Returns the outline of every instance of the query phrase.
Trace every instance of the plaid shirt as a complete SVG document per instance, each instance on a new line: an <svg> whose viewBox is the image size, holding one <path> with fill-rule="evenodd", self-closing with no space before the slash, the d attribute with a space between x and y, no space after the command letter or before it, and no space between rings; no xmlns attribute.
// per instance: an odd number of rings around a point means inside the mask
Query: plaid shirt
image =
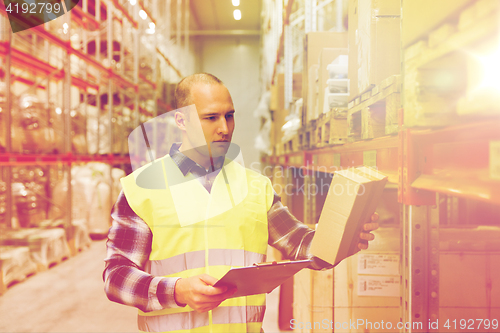
<svg viewBox="0 0 500 333"><path fill-rule="evenodd" d="M174 297L174 290L175 284L179 278L153 276L145 272L144 268L149 259L152 241L152 232L148 226L130 207L122 190L111 212L113 222L108 234L106 266L103 274L106 294L110 300L123 304L134 306L146 312L167 308L178 307ZM296 260L311 258L308 251L314 231L295 218L281 202L279 196L275 194L273 205L268 212L268 244L280 250L285 258ZM178 151L179 145L175 144L170 151L170 156L185 176L190 171L205 187L210 192L213 181L220 170L220 165L216 166L215 171L205 169ZM311 269L322 269L333 267L315 257Z"/></svg>

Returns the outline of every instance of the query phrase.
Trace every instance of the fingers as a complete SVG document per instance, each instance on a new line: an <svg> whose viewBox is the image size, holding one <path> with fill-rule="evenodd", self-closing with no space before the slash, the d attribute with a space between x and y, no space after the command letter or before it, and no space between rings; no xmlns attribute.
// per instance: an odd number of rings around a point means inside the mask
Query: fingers
<svg viewBox="0 0 500 333"><path fill-rule="evenodd" d="M200 280L206 283L206 284L211 286L215 284L218 280L215 278L207 274L202 274L198 276Z"/></svg>
<svg viewBox="0 0 500 333"><path fill-rule="evenodd" d="M358 243L358 248L362 250L366 250L368 247L368 241L362 240Z"/></svg>
<svg viewBox="0 0 500 333"><path fill-rule="evenodd" d="M214 287L211 285L215 284L218 280L206 274L200 275L178 280L174 294L178 303L187 304L192 308L198 312L205 312L213 309L236 292L236 289L229 289L226 287Z"/></svg>
<svg viewBox="0 0 500 333"><path fill-rule="evenodd" d="M226 286L220 287L213 287L213 286L218 280L215 278L207 274L203 274L199 276L200 281L201 281L205 284L201 289L200 287L199 292L204 294L207 295L217 295L222 294L228 291Z"/></svg>
<svg viewBox="0 0 500 333"><path fill-rule="evenodd" d="M221 294L214 295L208 296L210 295L198 295L193 298L194 303L190 306L198 312L205 312L213 309L220 305L222 302L231 296L236 292L236 289L231 289Z"/></svg>
<svg viewBox="0 0 500 333"><path fill-rule="evenodd" d="M374 240L375 236L369 232L372 231L376 230L380 227L379 226L378 222L375 222L379 219L379 215L376 212L370 217L370 221L366 223L363 225L363 229L359 236L360 240L358 244L358 248L362 250L364 250L368 248L368 242Z"/></svg>
<svg viewBox="0 0 500 333"><path fill-rule="evenodd" d="M363 231L369 232L372 231L376 230L380 227L379 226L378 222L368 222L363 225Z"/></svg>
<svg viewBox="0 0 500 333"><path fill-rule="evenodd" d="M364 240L369 241L374 240L375 236L375 235L372 234L367 232L361 232L359 236L361 240Z"/></svg>

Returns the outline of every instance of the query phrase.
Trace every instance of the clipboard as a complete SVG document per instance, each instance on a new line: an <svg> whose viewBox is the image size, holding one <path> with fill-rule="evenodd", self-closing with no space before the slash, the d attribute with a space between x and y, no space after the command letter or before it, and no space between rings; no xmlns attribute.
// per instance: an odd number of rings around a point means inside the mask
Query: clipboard
<svg viewBox="0 0 500 333"><path fill-rule="evenodd" d="M229 288L237 288L237 292L229 298L253 295L267 293L269 293L299 271L308 266L312 263L312 259L306 260L275 262L255 264L252 266L230 269L224 276L213 285L215 287L227 286Z"/></svg>

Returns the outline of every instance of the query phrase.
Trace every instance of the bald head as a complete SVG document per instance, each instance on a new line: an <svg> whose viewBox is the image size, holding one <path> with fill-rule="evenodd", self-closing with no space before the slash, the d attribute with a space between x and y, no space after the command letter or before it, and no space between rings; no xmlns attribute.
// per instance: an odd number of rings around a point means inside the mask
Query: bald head
<svg viewBox="0 0 500 333"><path fill-rule="evenodd" d="M178 109L190 105L194 103L191 90L193 86L197 84L218 85L224 85L224 83L214 75L207 73L198 73L186 77L179 82L176 87L175 92L175 105L176 109Z"/></svg>

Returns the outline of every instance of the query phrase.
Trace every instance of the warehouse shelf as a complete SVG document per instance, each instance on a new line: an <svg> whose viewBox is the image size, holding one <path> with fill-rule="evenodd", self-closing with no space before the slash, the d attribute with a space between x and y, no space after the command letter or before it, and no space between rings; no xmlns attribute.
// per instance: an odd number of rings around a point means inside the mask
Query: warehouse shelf
<svg viewBox="0 0 500 333"><path fill-rule="evenodd" d="M113 165L118 164L127 164L131 162L128 156L116 156L112 154L104 155L74 155L70 153L66 154L18 154L14 153L6 154L0 154L0 166L10 166L33 165L43 165L66 164L92 162L100 162Z"/></svg>
<svg viewBox="0 0 500 333"><path fill-rule="evenodd" d="M130 160L126 146L127 136L136 126L164 112L172 110L171 101L159 99L159 91L167 82L176 80L175 75L182 76L177 65L181 54L168 54L157 38L151 39L144 30L149 21L161 22L162 15L169 15L170 9L154 1L142 1L135 8L127 1L114 0L110 1L80 1L69 15L12 35L8 26L8 18L4 8L0 6L0 21L5 28L0 36L0 57L3 61L2 76L7 83L1 112L2 123L7 122L6 131L0 128L0 142L5 146L0 156L0 182L2 186L2 224L8 227L49 226L63 226L66 232L71 253L75 254L85 245L81 233L106 233L109 227L109 212L116 197L117 176L112 167L130 170ZM82 186L77 175L88 166L92 168L92 182L99 180L92 191L98 191L102 205L93 210L94 217L83 222L77 219L87 216L80 204L87 200L77 188ZM20 107L18 98L27 93L37 99L34 117L34 131L24 133L22 128L11 128L19 121L19 115L12 111ZM57 141L53 146L37 146L37 136L48 136ZM21 206L19 189L13 194L13 185L27 193L25 206ZM165 24L157 29L170 34L172 20L164 20ZM138 21L140 8L148 12L148 21ZM170 66L175 73L173 78L167 73ZM33 147L20 142L26 138ZM69 24L63 34L63 23ZM38 181L41 186L30 187ZM153 9L161 5L163 10ZM174 44L182 42L175 39Z"/></svg>
<svg viewBox="0 0 500 333"><path fill-rule="evenodd" d="M384 193L391 196L391 205L398 207L396 237L400 239L400 274L399 315L391 313L403 322L426 322L449 317L451 309L443 310L442 304L449 303L450 288L439 289L443 286L441 279L450 275L450 267L440 265L440 256L453 256L443 244L461 244L460 253L474 250L476 242L481 249L491 245L481 243L477 230L486 226L493 232L498 232L500 197L500 117L497 94L476 94L481 71L492 71L499 53L489 67L483 68L480 57L494 54L498 47L500 3L496 1L461 1L463 8L434 26L423 36L400 52L402 56L401 76L392 76L362 92L350 102L347 108L348 135L345 142L333 142L329 136L334 118L330 111L307 123L303 123L297 134L285 142L274 141L273 152L262 157L263 164L281 173L290 169L295 177L270 176L277 189L293 184L294 188L307 184L315 184L320 188L319 179L328 179L336 169L365 165L375 167L390 178ZM321 300L329 297L331 291L314 278L305 271L296 282L295 291L300 299L293 302L297 308L295 318L299 321L312 321L315 312L331 305L334 318L343 318L343 309L337 310L336 299L324 305ZM285 197L288 205L295 205L303 222L310 224L316 223L324 201L324 194L309 193L306 185L304 193L293 193ZM275 38L274 42L279 45L273 76L280 70L282 56L286 63L286 36L283 32L280 40ZM285 107L273 108L275 120L276 114L293 112L286 102L286 89L292 89L285 85L277 98L285 101ZM318 284L328 295L319 298L319 303L313 303L314 298L309 291L315 289ZM361 131L364 122L377 126L377 133L366 134ZM413 22L419 22L418 16L423 14L412 12ZM296 23L297 18L293 12L291 20ZM493 309L491 302L483 309ZM344 126L339 117L338 128ZM280 131L282 123L273 130ZM489 294L491 285L485 285ZM311 15L302 10L304 16ZM433 331L425 328L419 331ZM285 75L288 67L284 64ZM300 176L295 170L301 170Z"/></svg>
<svg viewBox="0 0 500 333"><path fill-rule="evenodd" d="M313 171L317 171L327 173L332 173L342 168L366 165L377 166L378 169L389 175L389 182L398 183L398 151L400 142L397 136L387 136L365 141L360 141L329 147L327 147L285 154L278 156L267 156L263 157L263 162L269 164L277 164L287 167L297 167Z"/></svg>
<svg viewBox="0 0 500 333"><path fill-rule="evenodd" d="M403 144L408 160L402 165L406 176L402 180L403 186L407 187L406 195L400 197L403 203L410 204L420 203L435 204L435 197L430 193L417 194L417 190L423 190L484 201L494 204L500 204L499 192L500 184L490 169L490 159L497 158L490 154L490 143L500 140L500 119L494 118L487 121L479 121L472 123L452 126L437 130L405 130Z"/></svg>
<svg viewBox="0 0 500 333"><path fill-rule="evenodd" d="M490 176L490 142L500 140L500 119L494 118L487 121L483 121L446 127L441 129L403 129L398 136L389 136L335 146L289 153L276 156L263 156L263 162L267 164L302 168L306 170L332 173L341 168L354 167L364 165L373 166L388 175L390 183L399 183L410 191L407 195L400 197L401 203L412 204L413 197L412 193L416 190L424 190L486 201L492 203L499 204L499 182ZM425 192L423 202L435 205L435 196ZM399 170L407 175L403 183L403 175L397 174Z"/></svg>

